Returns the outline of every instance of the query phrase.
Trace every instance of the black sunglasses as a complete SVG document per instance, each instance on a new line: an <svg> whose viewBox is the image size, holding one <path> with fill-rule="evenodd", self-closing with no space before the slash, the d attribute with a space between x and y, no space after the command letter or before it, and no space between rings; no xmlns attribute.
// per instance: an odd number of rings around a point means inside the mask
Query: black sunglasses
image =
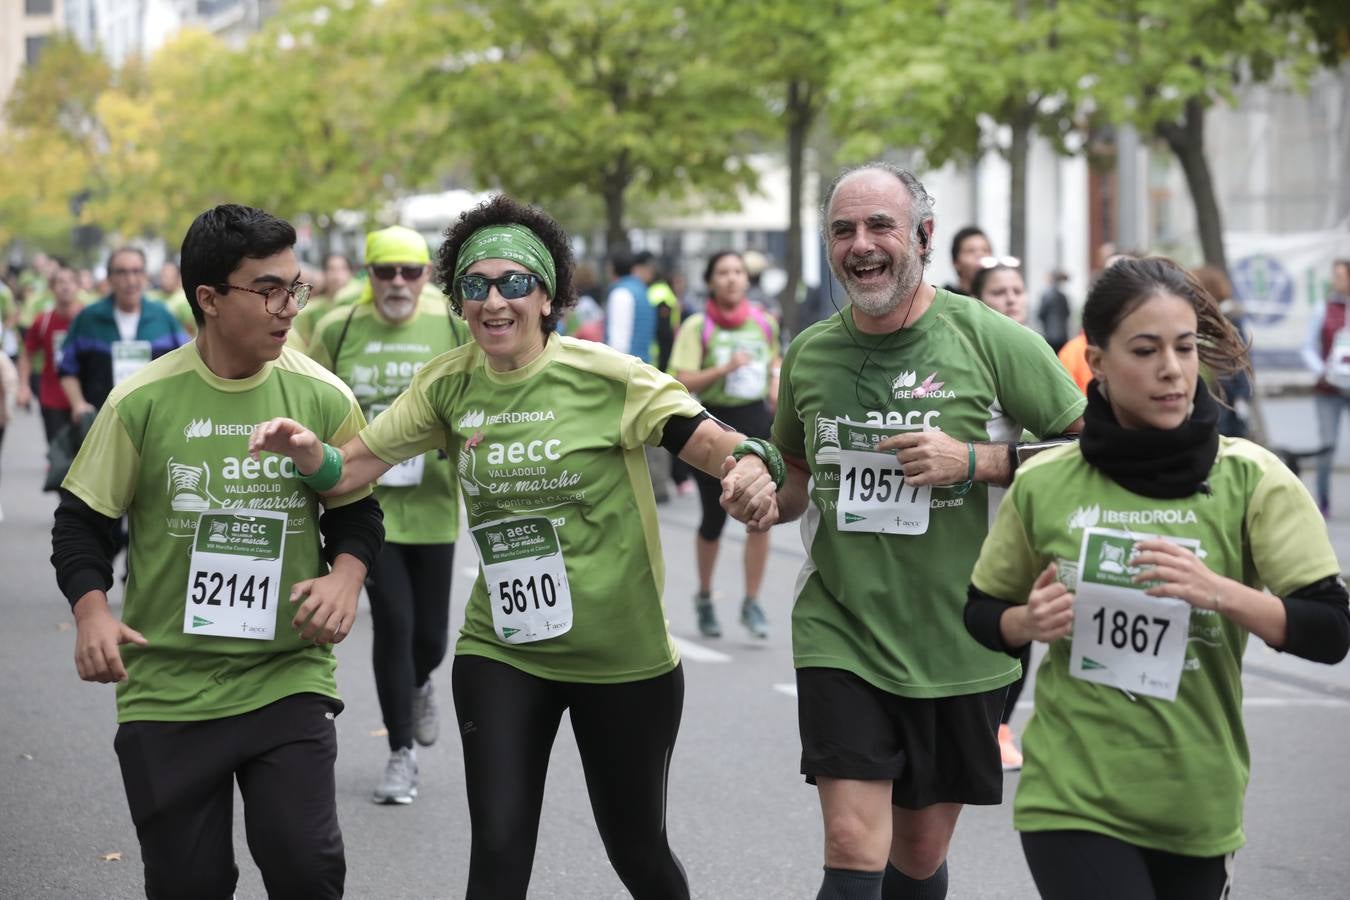
<svg viewBox="0 0 1350 900"><path fill-rule="evenodd" d="M392 281L397 274L401 274L405 281L414 281L421 277L425 269L425 265L371 265L370 269L373 276L381 281Z"/></svg>
<svg viewBox="0 0 1350 900"><path fill-rule="evenodd" d="M487 300L490 288L496 286L501 297L506 300L512 300L524 297L543 284L542 278L532 273L524 272L514 272L495 278L489 278L483 275L473 274L460 276L455 282L455 290L462 301L482 302Z"/></svg>

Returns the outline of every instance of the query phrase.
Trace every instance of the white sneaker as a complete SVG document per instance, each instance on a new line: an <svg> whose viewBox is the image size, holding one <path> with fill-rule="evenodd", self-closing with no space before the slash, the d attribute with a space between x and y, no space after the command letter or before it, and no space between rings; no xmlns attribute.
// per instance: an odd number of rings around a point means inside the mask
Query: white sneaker
<svg viewBox="0 0 1350 900"><path fill-rule="evenodd" d="M410 747L392 751L386 765L383 777L375 790L372 798L374 803L406 805L412 803L418 792L418 766L414 750Z"/></svg>
<svg viewBox="0 0 1350 900"><path fill-rule="evenodd" d="M435 699L432 679L429 677L426 683L420 688L414 688L413 704L414 736L417 743L423 746L430 746L437 740L439 732L438 709Z"/></svg>

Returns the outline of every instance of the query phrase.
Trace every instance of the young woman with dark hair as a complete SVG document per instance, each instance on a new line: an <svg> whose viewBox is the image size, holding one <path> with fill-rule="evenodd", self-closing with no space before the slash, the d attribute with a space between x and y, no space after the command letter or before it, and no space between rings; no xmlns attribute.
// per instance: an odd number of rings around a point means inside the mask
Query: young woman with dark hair
<svg viewBox="0 0 1350 900"><path fill-rule="evenodd" d="M1017 474L973 572L966 613L967 628L983 645L1015 655L1033 639L1050 645L1036 678L1036 707L1023 738L1024 762L1013 819L1039 890L1044 898L1219 898L1227 896L1234 853L1245 841L1241 822L1250 761L1242 717L1241 662L1249 633L1282 652L1325 663L1339 662L1350 646L1350 615L1341 570L1316 507L1304 486L1273 454L1245 440L1218 435L1218 406L1198 373L1201 362L1217 378L1248 369L1245 344L1213 300L1194 279L1168 260L1124 259L1104 272L1088 297L1083 319L1093 380L1080 443L1040 454Z"/></svg>

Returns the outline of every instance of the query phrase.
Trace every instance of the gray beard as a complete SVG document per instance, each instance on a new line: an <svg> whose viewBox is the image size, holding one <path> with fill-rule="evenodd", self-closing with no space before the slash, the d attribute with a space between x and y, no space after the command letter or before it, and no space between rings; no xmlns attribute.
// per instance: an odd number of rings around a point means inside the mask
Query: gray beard
<svg viewBox="0 0 1350 900"><path fill-rule="evenodd" d="M923 272L922 266L912 264L896 274L896 279L890 289L884 287L878 290L861 291L851 287L850 282L847 278L839 278L851 302L859 311L872 318L882 318L894 311L904 300L913 295L922 278Z"/></svg>

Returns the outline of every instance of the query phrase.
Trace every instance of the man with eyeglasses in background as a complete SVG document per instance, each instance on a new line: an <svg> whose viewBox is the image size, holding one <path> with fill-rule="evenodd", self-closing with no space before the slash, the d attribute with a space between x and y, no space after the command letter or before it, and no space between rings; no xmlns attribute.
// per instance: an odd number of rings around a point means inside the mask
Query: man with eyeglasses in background
<svg viewBox="0 0 1350 900"><path fill-rule="evenodd" d="M147 897L231 897L237 882L232 825L235 782L242 796L247 840L269 897L341 898L346 868L335 798L336 716L340 711L332 646L354 627L360 587L384 540L380 510L368 487L320 500L319 492L335 486L337 462L304 476L287 457L247 453L253 424L284 415L340 445L365 426L362 411L346 384L286 344L292 322L311 288L300 280L293 226L258 209L224 204L197 216L182 244L182 281L200 331L195 341L154 361L112 389L63 484L53 532L52 564L77 623L75 665L82 680L118 684L116 752L140 844ZM116 519L125 513L131 522L130 573L119 619L109 607Z"/></svg>
<svg viewBox="0 0 1350 900"><path fill-rule="evenodd" d="M145 254L136 247L121 247L110 255L107 268L112 293L80 311L70 325L63 348L59 368L62 389L69 400L72 421L78 423L86 414L96 412L103 404L111 390L155 359L188 342L189 338L166 306L145 296L147 281Z"/></svg>
<svg viewBox="0 0 1350 900"><path fill-rule="evenodd" d="M379 479L373 490L384 512L386 542L366 582L373 624L372 663L390 754L371 797L375 803L407 805L418 795L419 768L413 742L429 747L440 733L432 676L447 653L454 551L459 521L458 480L448 455L433 450L393 467ZM366 286L359 302L329 312L314 328L308 354L351 387L367 418L372 420L408 388L414 375L432 359L472 340L466 322L452 314L443 294L426 289L432 273L426 240L413 229L395 226L368 233L365 246Z"/></svg>

